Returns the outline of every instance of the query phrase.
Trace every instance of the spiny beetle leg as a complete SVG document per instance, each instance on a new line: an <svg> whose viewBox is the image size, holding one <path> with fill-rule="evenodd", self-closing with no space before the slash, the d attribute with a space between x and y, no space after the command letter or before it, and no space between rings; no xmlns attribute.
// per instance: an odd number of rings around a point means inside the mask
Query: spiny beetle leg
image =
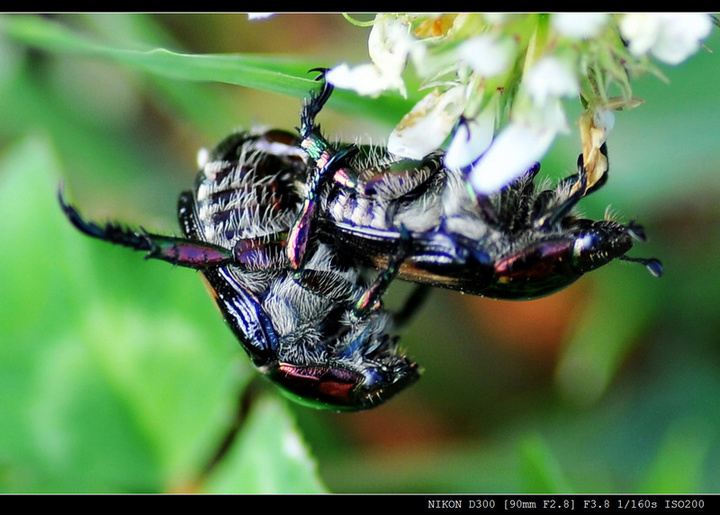
<svg viewBox="0 0 720 515"><path fill-rule="evenodd" d="M166 236L143 232L152 247L150 251L146 256L146 260L150 258L163 260L178 266L196 269L204 269L230 264L233 259L233 253L227 249L208 243L194 241L176 237Z"/></svg>
<svg viewBox="0 0 720 515"><path fill-rule="evenodd" d="M432 286L427 284L416 284L411 293L397 312L393 313L393 326L397 329L401 329L415 316L426 300L432 290Z"/></svg>
<svg viewBox="0 0 720 515"><path fill-rule="evenodd" d="M337 151L333 151L332 147L322 136L319 125L315 124L315 118L329 98L334 88L324 78L324 73L328 70L323 68L317 68L309 71L319 71L323 73L315 80L323 79L323 86L319 93L311 92L310 99L305 102L301 114L301 126L298 130L302 139L300 145L316 165L312 174L307 180L305 196L299 213L289 232L287 244L287 255L293 268L298 270L303 266L312 227L312 222L316 216L317 204L317 198L322 188L331 177L337 176L336 181L342 185L352 187L355 183L355 179L342 168L342 163L359 150L353 146L348 146Z"/></svg>
<svg viewBox="0 0 720 515"><path fill-rule="evenodd" d="M176 265L196 269L203 269L228 263L233 259L232 252L219 246L208 243L150 233L141 228L137 231L123 226L116 222L108 222L103 226L83 218L77 209L65 200L63 183L58 188L58 199L64 213L72 224L79 230L89 236L134 249L147 252L146 258L163 260Z"/></svg>
<svg viewBox="0 0 720 515"><path fill-rule="evenodd" d="M411 241L411 236L405 227L401 225L400 230L401 235L400 242L400 247L397 253L389 257L388 265L386 269L380 271L372 285L364 292L356 303L352 313L353 317L359 320L365 317L371 312L380 308L382 298L389 286L399 273L402 263L410 253Z"/></svg>
<svg viewBox="0 0 720 515"><path fill-rule="evenodd" d="M579 183L578 188L572 193L559 205L554 207L542 215L536 222L538 226L553 226L566 216L575 205L584 197L587 183L587 177L581 160L578 161L579 171L578 177Z"/></svg>

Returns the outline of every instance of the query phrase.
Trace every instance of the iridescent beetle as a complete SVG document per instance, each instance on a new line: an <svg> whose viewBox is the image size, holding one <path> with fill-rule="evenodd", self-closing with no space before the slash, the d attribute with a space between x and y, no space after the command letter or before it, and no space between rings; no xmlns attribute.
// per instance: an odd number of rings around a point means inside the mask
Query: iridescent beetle
<svg viewBox="0 0 720 515"><path fill-rule="evenodd" d="M301 211L290 232L286 251L293 266L300 269L313 234L342 253L354 256L360 263L383 270L390 259L398 267L397 276L402 279L499 299L533 299L553 293L571 284L584 274L617 259L642 263L655 276L661 276L662 266L658 260L626 256L636 240L645 241L643 228L632 223L626 225L610 220L593 221L575 216L572 209L586 195L602 186L608 175L589 186L581 155L578 161L578 174L565 179L552 189L537 189L534 180L540 168L538 164L496 194L480 198L469 190L464 171L446 169L442 163L443 153L438 151L419 161L400 158L379 147L346 144L337 149L327 142L314 120L333 90L321 73L322 84L319 93L312 92L305 102L301 116L300 145L315 164L308 183Z"/></svg>
<svg viewBox="0 0 720 515"><path fill-rule="evenodd" d="M307 257L305 267L298 271L291 269L284 250L287 233L298 212L300 202L294 183L306 173L307 165L294 135L278 130L255 134L242 132L229 136L214 149L198 175L194 189L180 195L178 217L184 237L174 237L132 230L114 222L102 225L83 219L76 209L64 200L61 187L58 197L64 212L77 229L92 237L147 252L147 257L202 271L212 290L214 298L226 321L257 368L296 401L316 407L337 410L361 410L379 405L419 378L419 367L398 351L396 338L388 335L394 318L379 305L382 292L391 276L369 284L355 266L335 254L331 246L318 243ZM371 299L372 308L356 314L355 305L361 297Z"/></svg>

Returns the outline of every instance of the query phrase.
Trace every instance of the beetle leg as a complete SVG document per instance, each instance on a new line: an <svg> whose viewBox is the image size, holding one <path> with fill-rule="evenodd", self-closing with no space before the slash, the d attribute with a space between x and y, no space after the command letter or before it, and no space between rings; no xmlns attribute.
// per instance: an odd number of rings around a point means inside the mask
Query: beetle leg
<svg viewBox="0 0 720 515"><path fill-rule="evenodd" d="M324 161L324 156L328 157L330 146L321 134L320 125L316 123L315 119L326 103L329 99L334 89L334 87L324 79L326 68L316 68L309 71L319 71L322 73L314 80L323 82L319 92L311 91L308 99L305 100L300 114L301 124L297 129L302 140L300 145L308 154L311 159L317 163L319 167L323 167Z"/></svg>
<svg viewBox="0 0 720 515"><path fill-rule="evenodd" d="M539 226L546 226L555 224L561 219L585 196L597 190L604 185L608 177L609 166L605 171L601 177L595 180L592 184L589 182L588 173L584 165L583 158L583 154L579 154L577 162L578 173L563 180L562 183L568 183L570 193L566 199L559 205L547 210L547 205L551 200L553 195L552 192L542 192L537 195L535 210L539 213L535 218L535 223ZM600 147L600 151L607 161L607 147L605 143Z"/></svg>
<svg viewBox="0 0 720 515"><path fill-rule="evenodd" d="M322 86L319 92L311 91L309 99L305 100L301 114L301 127L297 129L303 139L308 138L311 134L320 132L320 127L315 122L316 117L329 99L334 89L332 85L325 80L325 74L329 68L315 68L308 71L310 72L317 71L321 73L314 79L317 81L322 81Z"/></svg>
<svg viewBox="0 0 720 515"><path fill-rule="evenodd" d="M289 231L286 249L287 256L293 269L299 269L303 264L309 239L311 225L311 221L314 217L316 209L316 201L308 197L303 200L300 212L290 231Z"/></svg>
<svg viewBox="0 0 720 515"><path fill-rule="evenodd" d="M609 163L607 151L607 147L605 143L603 143L600 148L600 152L605 159L606 164L606 168L602 175L593 182L589 184L585 191L585 195L586 195L595 191L602 187L608 180L609 167Z"/></svg>
<svg viewBox="0 0 720 515"><path fill-rule="evenodd" d="M401 329L406 325L408 321L414 317L422 306L432 290L432 286L428 284L417 284L400 309L396 312L392 314L393 318L393 326L397 329Z"/></svg>
<svg viewBox="0 0 720 515"><path fill-rule="evenodd" d="M297 128L302 139L300 146L316 164L313 173L308 179L304 198L298 215L289 231L286 250L291 266L296 269L300 269L304 261L311 230L311 223L314 218L317 207L317 197L330 171L329 164L333 161L329 143L322 136L319 125L315 123L315 118L327 101L334 88L324 80L323 86L319 93L311 90L309 99L305 100L301 113L301 126ZM313 69L312 71L322 71L320 77L324 77L325 69Z"/></svg>
<svg viewBox="0 0 720 515"><path fill-rule="evenodd" d="M582 153L578 156L577 165L579 173L585 176L586 180L583 185L579 180L578 182L579 176L568 177L566 180L572 184L571 188L571 192L575 193L578 190L582 190L582 196L585 196L599 189L606 183L608 178L609 166L607 150L607 146L604 142L599 150L605 161L605 169L600 177L590 177L590 174L585 166Z"/></svg>
<svg viewBox="0 0 720 515"><path fill-rule="evenodd" d="M510 212L513 219L524 219L521 209L523 205L522 199L531 195L534 187L533 181L540 169L540 163L534 163L525 173L507 186L500 194L499 211L495 204L488 195L478 194L473 191L472 188L468 188L469 193L474 198L479 212L485 222L494 227L499 227L505 222L501 222L501 217L504 221ZM508 192L513 193L510 198Z"/></svg>
<svg viewBox="0 0 720 515"><path fill-rule="evenodd" d="M323 187L331 177L344 186L352 187L355 183L355 179L342 167L342 162L358 150L352 145L333 152L332 147L322 135L319 126L314 120L329 98L334 88L331 84L324 80L324 74L328 69L318 68L309 71L318 71L322 72L316 80L322 79L323 84L319 93L311 92L309 99L305 101L301 114L301 126L297 129L302 139L300 146L308 155L316 165L312 174L308 179L304 198L298 215L289 232L286 251L292 267L296 269L301 268L305 258L307 245L310 237L311 227L317 208L317 198Z"/></svg>
<svg viewBox="0 0 720 515"><path fill-rule="evenodd" d="M499 226L500 222L498 214L496 209L488 195L480 194L475 195L476 204L481 214L484 221L490 225L495 226Z"/></svg>
<svg viewBox="0 0 720 515"><path fill-rule="evenodd" d="M66 216L75 227L86 235L140 251L147 251L146 259L157 259L166 261L176 265L196 269L203 269L220 265L230 262L233 258L232 252L213 244L169 236L150 233L141 228L137 231L123 226L115 222L108 222L103 226L83 218L75 207L65 201L63 184L58 188L58 199L62 209Z"/></svg>
<svg viewBox="0 0 720 515"><path fill-rule="evenodd" d="M380 271L374 281L365 291L360 297L353 308L352 315L357 319L361 319L371 312L380 308L382 297L391 283L397 276L403 262L409 254L411 245L411 238L405 227L400 227L401 236L400 241L400 248L396 254L389 256L387 268Z"/></svg>
<svg viewBox="0 0 720 515"><path fill-rule="evenodd" d="M566 216L575 205L585 196L587 183L587 176L584 169L582 161L582 155L579 156L578 163L578 180L573 187L572 192L558 205L538 215L535 220L535 224L540 227L546 227L553 226Z"/></svg>
<svg viewBox="0 0 720 515"><path fill-rule="evenodd" d="M200 242L176 237L166 236L149 233L143 230L143 236L148 240L151 247L145 259L151 258L163 260L178 266L196 269L204 269L229 264L233 259L233 254L225 248L205 242Z"/></svg>

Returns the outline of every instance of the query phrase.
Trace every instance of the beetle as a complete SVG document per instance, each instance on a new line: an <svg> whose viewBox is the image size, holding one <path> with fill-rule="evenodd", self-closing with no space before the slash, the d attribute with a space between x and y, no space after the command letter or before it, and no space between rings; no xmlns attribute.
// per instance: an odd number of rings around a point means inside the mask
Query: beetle
<svg viewBox="0 0 720 515"><path fill-rule="evenodd" d="M261 132L236 132L225 139L212 151L197 176L193 190L181 193L178 204L178 217L183 237L170 236L132 229L116 222L100 224L84 218L76 208L67 202L61 185L58 195L63 212L77 229L94 238L146 252L146 257L201 271L209 285L215 302L224 318L257 369L294 400L310 406L341 411L361 410L378 406L417 380L420 372L419 366L399 351L397 337L389 335L396 318L382 307L380 299L392 272L373 283L360 269L322 242L315 244L302 270L292 269L285 252L288 231L298 212L301 202L294 183L306 173L308 166L294 134L279 130ZM361 297L372 307L361 312L355 308Z"/></svg>
<svg viewBox="0 0 720 515"><path fill-rule="evenodd" d="M520 177L496 193L482 197L472 192L466 180L467 170L454 170L443 167L443 152L439 150L418 161L394 156L382 147L366 145L331 145L324 137L315 119L332 93L334 87L324 80L324 69L316 69L322 82L319 92L312 91L304 103L299 130L300 146L315 165L307 181L302 208L290 231L287 253L293 267L300 269L313 234L342 253L353 256L360 264L382 270L393 260L400 279L498 299L525 300L549 295L573 283L583 275L616 259L642 263L655 277L662 275L662 266L659 260L627 256L635 241L646 241L642 226L607 219L596 221L576 216L574 208L583 197L599 189L607 181L607 173L591 185L580 154L577 173L561 181L554 188L540 188L534 183L541 166L536 164ZM607 158L607 149L604 144L600 150Z"/></svg>

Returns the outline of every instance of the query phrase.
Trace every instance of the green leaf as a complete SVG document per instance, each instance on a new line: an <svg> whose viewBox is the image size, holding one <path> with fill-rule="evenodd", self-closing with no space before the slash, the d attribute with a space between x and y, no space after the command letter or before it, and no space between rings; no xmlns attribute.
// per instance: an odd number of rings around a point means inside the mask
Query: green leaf
<svg viewBox="0 0 720 515"><path fill-rule="evenodd" d="M82 322L85 302L96 302L96 290L87 275L89 260L77 246L69 245L53 192L59 176L56 159L47 143L40 139L30 139L8 150L0 163L0 234L15 244L0 246L0 280L5 298L13 299L0 307L0 332L3 336L0 354L0 464L5 470L2 489L6 491L56 491L157 490L161 484L158 463L149 443L138 430L132 413L99 371L83 340L70 331Z"/></svg>
<svg viewBox="0 0 720 515"><path fill-rule="evenodd" d="M41 138L30 138L8 149L0 164L0 232L11 244L0 246L2 295L13 300L0 306L0 396L0 488L6 491L106 492L150 492L170 490L198 479L231 420L237 394L255 373L210 300L195 272L141 259L142 255L83 236L66 221L55 199L60 167L49 143ZM276 414L274 424L291 425L288 414ZM272 445L265 452L283 455L284 449ZM287 481L303 484L295 475ZM244 470L252 477L252 466Z"/></svg>
<svg viewBox="0 0 720 515"><path fill-rule="evenodd" d="M556 372L556 383L565 398L580 405L587 405L596 402L607 389L629 353L637 343L637 337L648 325L655 315L659 299L655 292L661 285L660 281L645 271L640 264L614 263L614 269L597 271L593 277L595 287L592 295L584 309L586 314L573 330L566 347L563 351Z"/></svg>
<svg viewBox="0 0 720 515"><path fill-rule="evenodd" d="M317 474L316 466L282 399L276 396L263 396L255 404L234 444L219 466L212 472L203 488L205 492L220 493L324 493L326 490Z"/></svg>
<svg viewBox="0 0 720 515"><path fill-rule="evenodd" d="M145 50L122 49L102 44L81 36L61 25L40 17L15 15L1 18L0 29L10 38L46 51L66 53L110 59L145 72L184 81L212 81L257 88L293 95L305 95L313 82L311 78L300 78L313 65L292 59L245 55L205 55L183 54L160 48Z"/></svg>
<svg viewBox="0 0 720 515"><path fill-rule="evenodd" d="M656 493L675 494L680 492L685 493L703 493L702 476L703 464L708 458L708 453L711 447L713 435L717 436L717 430L703 417L698 415L675 420L666 433L665 437L639 485L637 491Z"/></svg>
<svg viewBox="0 0 720 515"><path fill-rule="evenodd" d="M569 493L573 491L566 476L551 449L542 437L538 435L525 437L520 443L521 463L521 469L524 480L524 486L523 491L533 493Z"/></svg>
<svg viewBox="0 0 720 515"><path fill-rule="evenodd" d="M37 16L11 15L0 18L0 30L10 39L48 52L72 54L81 56L108 59L143 72L179 81L217 82L258 89L302 98L316 86L313 75L308 75L308 71L323 64L283 56L238 54L227 55L207 54L201 55L176 52L162 48L155 48L139 50L119 48L94 41L78 34L58 23ZM336 91L331 104L341 109L376 117L396 123L417 99L406 100L396 96L385 96L378 99L367 99L346 91Z"/></svg>

